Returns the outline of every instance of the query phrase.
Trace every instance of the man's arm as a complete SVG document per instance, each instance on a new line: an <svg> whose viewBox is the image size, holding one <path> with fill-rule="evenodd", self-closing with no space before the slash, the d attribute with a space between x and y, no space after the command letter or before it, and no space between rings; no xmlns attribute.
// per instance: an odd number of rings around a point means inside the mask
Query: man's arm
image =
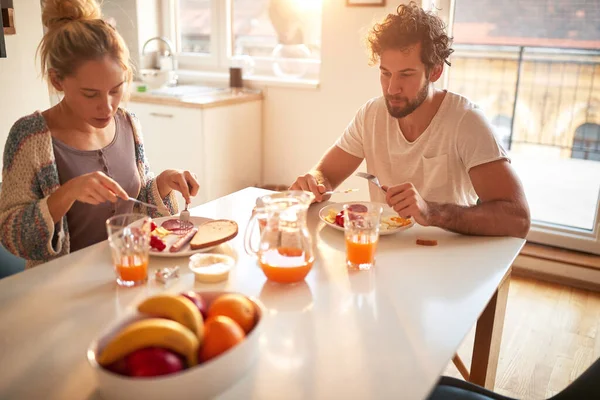
<svg viewBox="0 0 600 400"><path fill-rule="evenodd" d="M297 178L290 188L293 190L304 190L312 192L315 196L315 201L319 202L328 199L330 196L322 196L322 193L335 189L346 179L360 166L362 159L346 152L336 145L333 145L325 154L319 162L311 171L304 175Z"/></svg>
<svg viewBox="0 0 600 400"><path fill-rule="evenodd" d="M499 160L474 167L469 171L471 181L480 200L480 204L470 207L464 207L448 204L430 204L430 224L461 233L475 235L508 236L525 238L530 228L530 214L528 204L521 183L507 160Z"/></svg>
<svg viewBox="0 0 600 400"><path fill-rule="evenodd" d="M529 209L522 186L514 171L506 160L500 160L473 167L469 172L471 181L480 200L480 204L470 207L451 204L443 204L424 201L411 184L404 184L389 188L387 196L388 203L403 217L414 216L417 222L425 226L430 225L456 232L471 235L508 236L525 238L530 228L530 216Z"/></svg>

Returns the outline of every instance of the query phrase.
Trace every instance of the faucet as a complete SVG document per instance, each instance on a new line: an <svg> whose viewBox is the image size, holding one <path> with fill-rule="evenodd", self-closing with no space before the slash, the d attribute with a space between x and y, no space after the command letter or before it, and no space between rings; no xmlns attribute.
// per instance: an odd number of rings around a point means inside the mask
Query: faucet
<svg viewBox="0 0 600 400"><path fill-rule="evenodd" d="M171 41L167 38L163 36L156 36L158 37L153 37L147 40L143 45L141 53L143 57L146 53L146 47L150 42L155 41L159 41L163 42L166 46L168 50L168 55L171 59L173 73L175 74L176 69L176 61L173 50L174 47ZM174 80L176 85L177 80L177 76L175 75Z"/></svg>

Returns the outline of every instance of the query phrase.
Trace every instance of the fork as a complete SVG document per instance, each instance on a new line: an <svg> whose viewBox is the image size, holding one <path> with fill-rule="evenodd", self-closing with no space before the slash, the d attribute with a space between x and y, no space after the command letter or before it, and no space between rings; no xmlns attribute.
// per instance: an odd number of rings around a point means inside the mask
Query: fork
<svg viewBox="0 0 600 400"><path fill-rule="evenodd" d="M188 210L188 204L186 201L185 205L184 210L180 212L179 220L180 230L186 232L190 231L193 227L193 223L189 222L190 217L190 213Z"/></svg>
<svg viewBox="0 0 600 400"><path fill-rule="evenodd" d="M180 230L181 230L186 233L190 231L194 226L194 224L189 221L190 217L190 213L188 210L188 203L186 199L185 202L184 210L180 212L179 218L179 222ZM188 190L191 190L191 186L188 182Z"/></svg>
<svg viewBox="0 0 600 400"><path fill-rule="evenodd" d="M377 177L371 174L362 172L359 172L354 175L365 179L366 179L378 187L383 191L386 192L383 188L379 181Z"/></svg>

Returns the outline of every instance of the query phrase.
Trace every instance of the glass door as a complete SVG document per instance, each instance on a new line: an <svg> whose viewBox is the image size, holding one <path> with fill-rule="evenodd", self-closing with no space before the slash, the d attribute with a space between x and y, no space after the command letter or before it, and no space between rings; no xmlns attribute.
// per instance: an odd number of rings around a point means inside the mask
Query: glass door
<svg viewBox="0 0 600 400"><path fill-rule="evenodd" d="M549 0L545 2L516 2L504 0L442 0L436 5L440 14L449 25L454 39L454 52L445 82L447 89L465 96L480 106L495 127L497 138L509 153L514 167L523 182L534 222L527 240L549 245L600 254L600 50L600 35L594 2Z"/></svg>

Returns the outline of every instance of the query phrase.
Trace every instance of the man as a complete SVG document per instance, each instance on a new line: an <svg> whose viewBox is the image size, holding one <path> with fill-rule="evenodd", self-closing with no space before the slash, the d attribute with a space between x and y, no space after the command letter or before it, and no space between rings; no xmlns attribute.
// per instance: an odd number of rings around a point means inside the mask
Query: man
<svg viewBox="0 0 600 400"><path fill-rule="evenodd" d="M365 158L368 172L378 177L384 191L370 184L371 201L386 202L402 217L413 217L420 225L437 227L465 234L526 237L530 226L530 214L521 183L511 167L507 155L494 138L492 127L478 108L460 95L436 89L432 86L441 76L447 59L453 51L450 47L451 39L444 32L444 24L438 17L425 11L412 2L407 5L399 5L396 14L389 14L384 20L373 27L368 37L372 65L379 63L383 96L369 101L361 107L339 140L326 153L313 170L297 179L290 188L314 192L317 202L328 199L321 194L337 187L356 170Z"/></svg>

